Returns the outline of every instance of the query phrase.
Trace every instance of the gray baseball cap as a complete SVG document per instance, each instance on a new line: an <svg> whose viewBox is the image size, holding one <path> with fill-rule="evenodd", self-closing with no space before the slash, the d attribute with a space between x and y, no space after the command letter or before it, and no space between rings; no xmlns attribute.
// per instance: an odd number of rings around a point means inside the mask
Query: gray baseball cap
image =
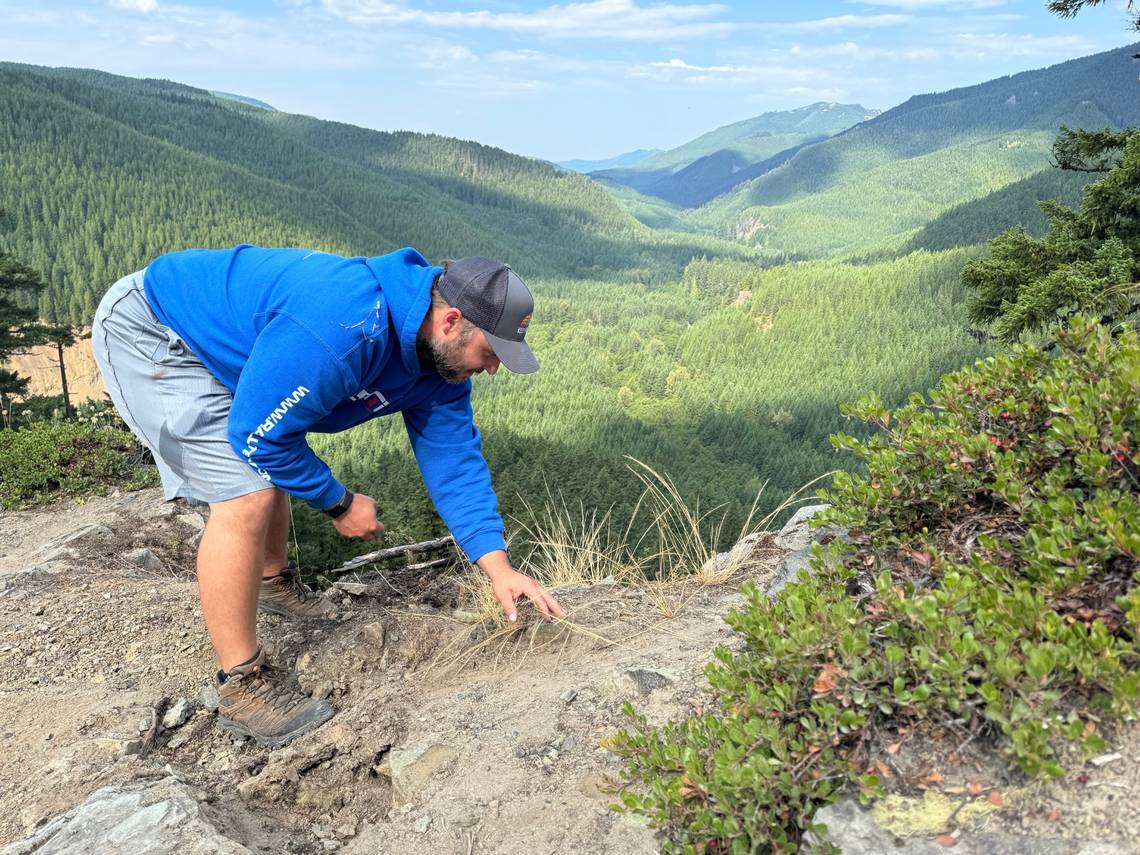
<svg viewBox="0 0 1140 855"><path fill-rule="evenodd" d="M449 305L459 309L464 316L483 331L490 347L509 370L516 373L534 373L540 368L533 351L523 340L533 312L533 297L522 279L507 265L486 257L467 257L444 263L445 270L438 282L439 293Z"/></svg>

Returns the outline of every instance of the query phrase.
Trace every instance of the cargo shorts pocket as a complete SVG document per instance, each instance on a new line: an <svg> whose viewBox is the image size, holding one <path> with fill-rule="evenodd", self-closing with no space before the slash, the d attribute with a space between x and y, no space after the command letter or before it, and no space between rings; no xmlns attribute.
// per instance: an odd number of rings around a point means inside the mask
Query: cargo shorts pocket
<svg viewBox="0 0 1140 855"><path fill-rule="evenodd" d="M148 324L138 331L135 340L135 347L139 353L155 365L169 365L186 355L189 351L185 344L175 331L160 324Z"/></svg>

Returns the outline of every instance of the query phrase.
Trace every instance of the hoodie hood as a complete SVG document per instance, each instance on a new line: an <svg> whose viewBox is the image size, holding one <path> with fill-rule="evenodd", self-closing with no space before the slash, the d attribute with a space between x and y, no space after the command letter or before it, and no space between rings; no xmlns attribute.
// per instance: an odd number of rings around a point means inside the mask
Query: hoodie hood
<svg viewBox="0 0 1140 855"><path fill-rule="evenodd" d="M366 264L378 281L391 319L392 325L398 336L402 363L411 376L418 376L421 372L416 346L417 335L430 306L431 286L437 276L444 271L442 267L433 266L414 248L406 247L391 253L366 259Z"/></svg>

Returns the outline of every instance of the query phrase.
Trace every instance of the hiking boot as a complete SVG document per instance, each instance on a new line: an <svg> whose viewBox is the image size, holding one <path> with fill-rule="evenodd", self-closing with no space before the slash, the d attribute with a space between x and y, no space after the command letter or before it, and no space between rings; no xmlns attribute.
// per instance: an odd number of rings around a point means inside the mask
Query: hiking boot
<svg viewBox="0 0 1140 855"><path fill-rule="evenodd" d="M310 698L288 683L285 675L268 664L261 648L249 663L236 666L224 675L225 680L218 688L218 724L223 730L252 738L260 745L272 748L278 748L329 720L334 712L329 703Z"/></svg>
<svg viewBox="0 0 1140 855"><path fill-rule="evenodd" d="M275 614L289 618L335 620L337 616L335 606L323 596L312 591L302 580L296 567L291 562L276 576L262 580L259 596L259 610L265 613Z"/></svg>

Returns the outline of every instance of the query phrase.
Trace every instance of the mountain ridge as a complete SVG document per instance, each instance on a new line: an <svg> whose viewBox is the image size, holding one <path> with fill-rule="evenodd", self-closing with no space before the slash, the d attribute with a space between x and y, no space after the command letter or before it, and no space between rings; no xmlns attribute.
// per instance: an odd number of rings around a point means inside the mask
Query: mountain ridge
<svg viewBox="0 0 1140 855"><path fill-rule="evenodd" d="M170 81L127 78L96 71L3 63L0 68L0 206L7 216L0 230L0 246L44 274L48 287L40 303L43 316L87 322L102 291L115 279L164 252L192 246L225 246L247 241L269 245L307 245L348 255L375 254L412 244L435 259L480 254L504 257L529 274L615 275L624 269L645 280L666 270L675 277L690 258L707 252L748 253L747 249L692 234L672 236L649 229L630 215L605 189L584 176L496 148L435 135L380 131L263 109Z"/></svg>
<svg viewBox="0 0 1140 855"><path fill-rule="evenodd" d="M781 163L805 144L823 139L876 115L880 111L833 102L816 102L793 110L771 111L708 131L682 145L644 159L632 167L593 171L591 177L623 184L640 193L687 207L702 205L741 182ZM737 177L742 170L746 178Z"/></svg>
<svg viewBox="0 0 1140 855"><path fill-rule="evenodd" d="M1137 95L1132 56L1140 43L944 92L918 95L872 119L802 149L782 165L739 186L685 217L698 226L747 239L771 249L821 256L834 251L870 251L901 244L915 230L950 207L986 195L1047 166L1052 142L1061 125L1098 128L1140 124L1140 99ZM882 211L890 211L889 223L882 222ZM899 196L913 196L900 204Z"/></svg>
<svg viewBox="0 0 1140 855"><path fill-rule="evenodd" d="M577 172L586 173L612 168L631 167L645 159L659 153L661 149L638 149L633 151L626 152L611 158L594 160L584 159L576 159L554 162L557 166Z"/></svg>

